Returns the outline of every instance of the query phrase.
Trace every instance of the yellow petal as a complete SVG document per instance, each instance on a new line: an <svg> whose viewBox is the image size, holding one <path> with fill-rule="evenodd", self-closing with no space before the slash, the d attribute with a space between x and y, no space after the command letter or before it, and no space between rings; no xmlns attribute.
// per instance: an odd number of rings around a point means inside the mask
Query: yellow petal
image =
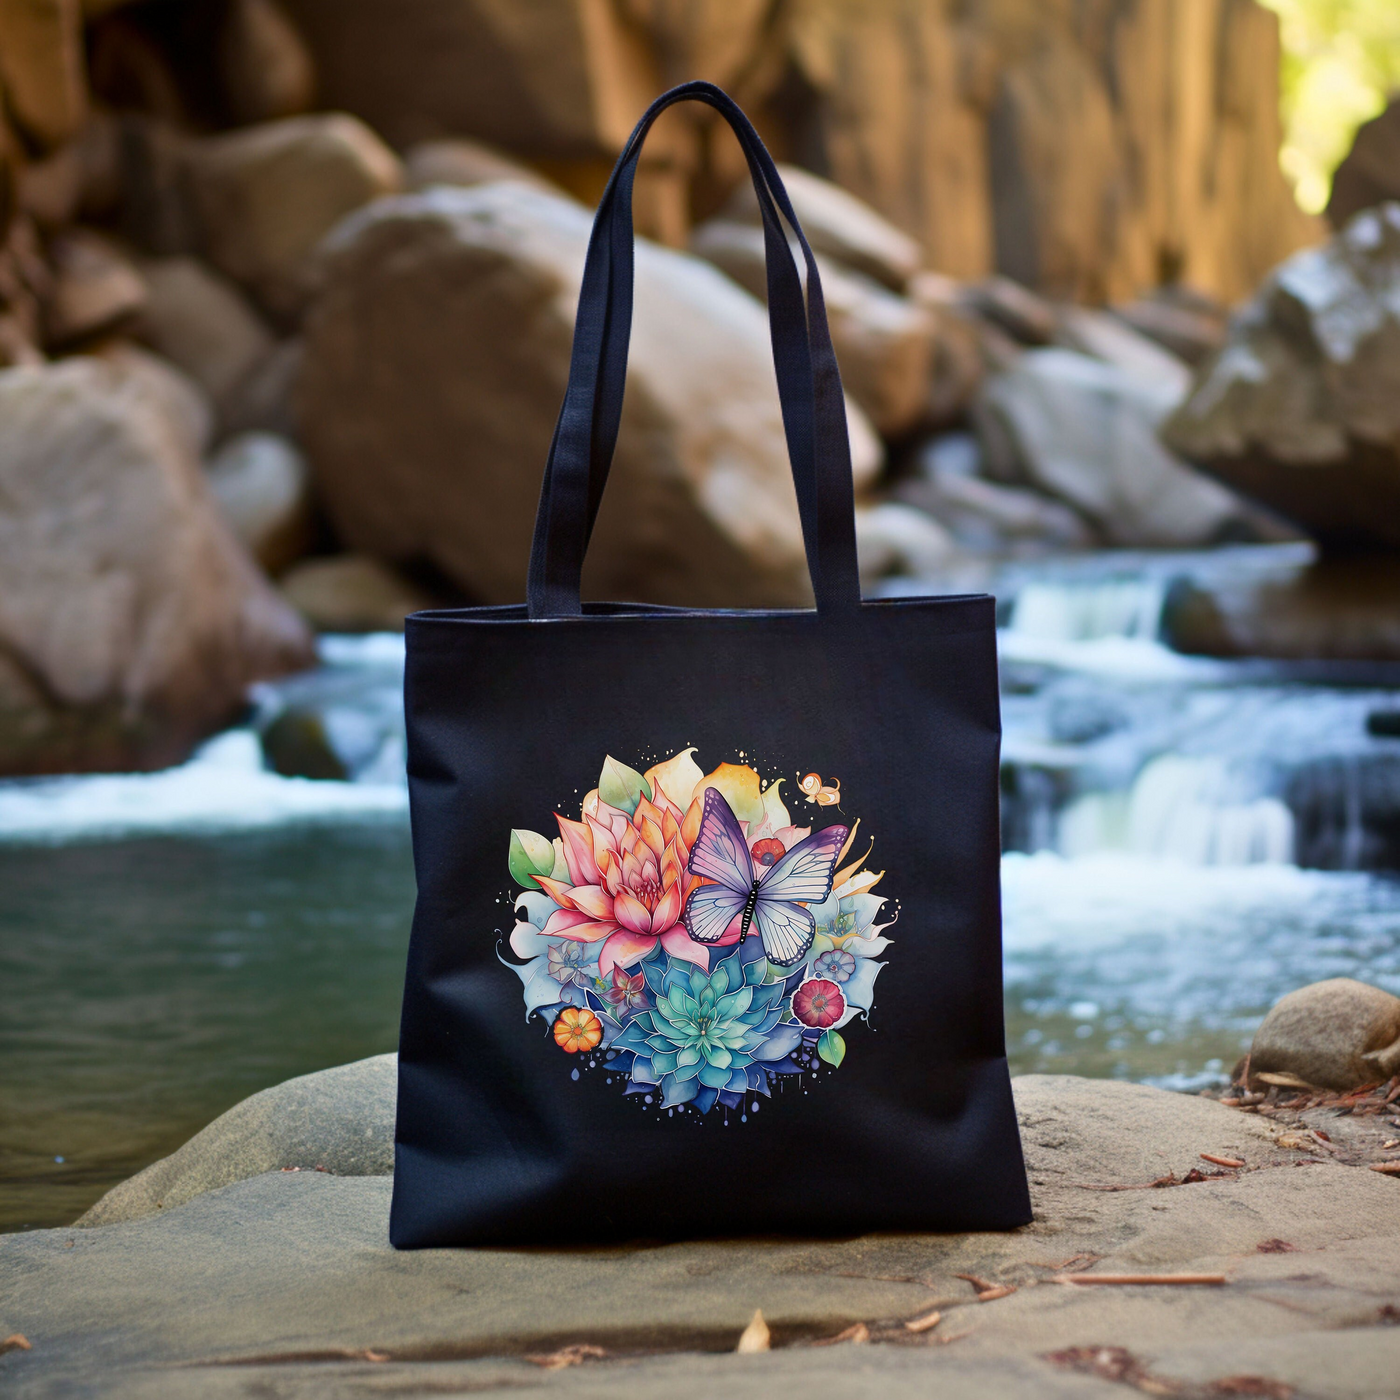
<svg viewBox="0 0 1400 1400"><path fill-rule="evenodd" d="M702 771L692 757L695 750L692 746L678 753L669 759L648 769L644 775L654 790L658 787L673 804L683 812L687 810L695 794L696 787L703 779Z"/></svg>
<svg viewBox="0 0 1400 1400"><path fill-rule="evenodd" d="M763 809L773 831L792 825L791 816L781 798L779 790L784 780L780 778L768 785L762 794Z"/></svg>
<svg viewBox="0 0 1400 1400"><path fill-rule="evenodd" d="M716 788L726 800L738 820L756 826L764 819L764 806L758 773L750 766L724 763L704 778L697 790L697 796L710 788Z"/></svg>

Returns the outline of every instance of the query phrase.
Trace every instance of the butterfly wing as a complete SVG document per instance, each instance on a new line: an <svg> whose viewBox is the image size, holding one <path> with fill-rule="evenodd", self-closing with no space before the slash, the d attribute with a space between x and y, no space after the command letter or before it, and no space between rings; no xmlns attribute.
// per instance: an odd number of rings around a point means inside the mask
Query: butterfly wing
<svg viewBox="0 0 1400 1400"><path fill-rule="evenodd" d="M742 894L741 904L746 901L755 879L753 864L744 835L726 799L714 788L706 789L701 823L687 866L690 873L718 882L728 890Z"/></svg>
<svg viewBox="0 0 1400 1400"><path fill-rule="evenodd" d="M821 903L830 895L836 862L847 840L849 828L838 824L817 831L792 848L765 873L759 886L758 903L776 900L795 900L812 903Z"/></svg>
<svg viewBox="0 0 1400 1400"><path fill-rule="evenodd" d="M755 904L754 919L763 942L765 954L770 961L781 967L788 967L798 962L811 947L815 933L815 920L810 911L799 904L784 900L760 900Z"/></svg>
<svg viewBox="0 0 1400 1400"><path fill-rule="evenodd" d="M712 944L720 939L734 919L743 910L748 894L731 890L720 884L701 885L692 892L686 904L683 917L686 929L691 939L704 944Z"/></svg>

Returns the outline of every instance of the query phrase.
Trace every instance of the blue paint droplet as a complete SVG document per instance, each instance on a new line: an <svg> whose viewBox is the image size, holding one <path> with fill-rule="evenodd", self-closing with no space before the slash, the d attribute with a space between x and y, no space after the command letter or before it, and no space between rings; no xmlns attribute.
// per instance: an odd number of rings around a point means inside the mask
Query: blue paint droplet
<svg viewBox="0 0 1400 1400"><path fill-rule="evenodd" d="M740 1119L741 1123L747 1122L747 1115L741 1115Z"/></svg>
<svg viewBox="0 0 1400 1400"><path fill-rule="evenodd" d="M571 1079L574 1081L578 1081L580 1076L578 1068L574 1068L571 1073Z"/></svg>
<svg viewBox="0 0 1400 1400"><path fill-rule="evenodd" d="M66 1159L62 1156L55 1156L54 1161L57 1164L64 1164Z"/></svg>

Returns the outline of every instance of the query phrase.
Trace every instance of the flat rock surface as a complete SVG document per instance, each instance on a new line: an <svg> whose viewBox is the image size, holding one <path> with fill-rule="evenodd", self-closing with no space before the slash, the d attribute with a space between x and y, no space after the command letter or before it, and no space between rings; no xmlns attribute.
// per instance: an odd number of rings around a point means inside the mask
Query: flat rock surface
<svg viewBox="0 0 1400 1400"><path fill-rule="evenodd" d="M43 1231L0 1238L0 1336L22 1332L33 1348L0 1356L0 1386L11 1396L421 1395L529 1388L583 1395L1031 1395L1123 1395L1113 1373L1202 1395L1223 1378L1264 1377L1276 1388L1217 1393L1391 1396L1400 1349L1400 1227L1400 1180L1278 1146L1273 1124L1202 1099L1104 1081L1032 1075L1015 1082L1036 1212L1035 1224L1011 1234L876 1237L831 1241L719 1241L592 1250L393 1251L386 1242L391 1178L277 1170L204 1192L177 1209L103 1228ZM1064 1269L1097 1272L1224 1272L1224 1287L1082 1286L1052 1282ZM731 1354L755 1307L764 1311L776 1348L766 1355ZM1166 1189L1146 1183L1195 1167L1224 1174ZM1016 1289L987 1303L959 1273ZM539 1364L575 1344L589 1348L578 1365ZM943 1320L916 1334L902 1323L937 1308ZM819 1345L862 1323L871 1341ZM1245 1161L1240 1171L1211 1166L1201 1152Z"/></svg>

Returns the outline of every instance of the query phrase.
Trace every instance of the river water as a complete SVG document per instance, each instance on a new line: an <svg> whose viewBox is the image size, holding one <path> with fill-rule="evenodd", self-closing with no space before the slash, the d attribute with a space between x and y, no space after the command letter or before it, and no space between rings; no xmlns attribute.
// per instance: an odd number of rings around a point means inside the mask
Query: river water
<svg viewBox="0 0 1400 1400"><path fill-rule="evenodd" d="M1277 995L1320 976L1356 975L1400 993L1400 833L1400 669L1210 661L1175 655L1155 641L1168 564L1102 555L1091 566L1002 579L1004 926L1009 1051L1013 1068L1135 1078L1187 1090L1220 1081ZM290 1076L393 1048L413 888L402 771L401 638L325 638L320 671L255 693L247 724L216 738L183 767L158 774L0 783L0 1230L67 1223L111 1185L177 1145L239 1098ZM338 778L281 777L269 765L338 774Z"/></svg>

